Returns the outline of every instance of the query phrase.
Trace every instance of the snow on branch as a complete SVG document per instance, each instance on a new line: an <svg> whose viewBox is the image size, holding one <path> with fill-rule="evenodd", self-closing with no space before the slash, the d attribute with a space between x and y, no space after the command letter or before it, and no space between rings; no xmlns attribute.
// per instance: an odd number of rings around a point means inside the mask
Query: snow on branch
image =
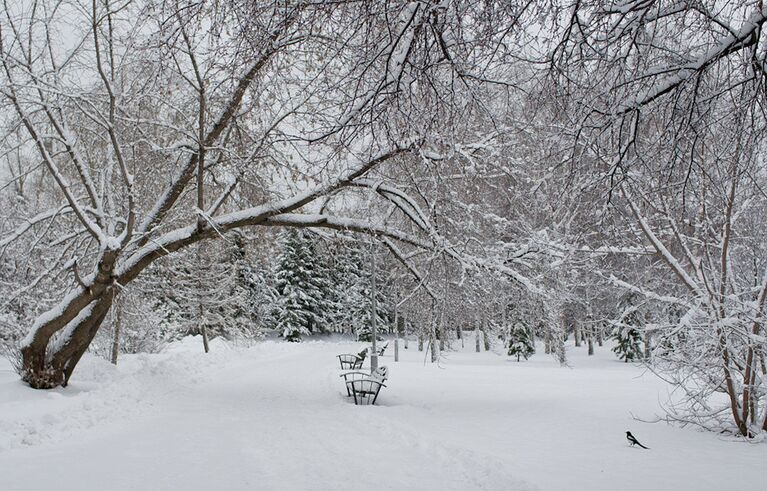
<svg viewBox="0 0 767 491"><path fill-rule="evenodd" d="M372 189L392 202L411 220L420 228L425 231L431 230L431 225L427 217L418 204L413 198L394 186L389 185L370 179L359 179L352 182L350 186L364 187Z"/></svg>
<svg viewBox="0 0 767 491"><path fill-rule="evenodd" d="M382 241L392 253L398 261L400 261L419 283L418 287L423 287L430 297L436 300L439 298L432 290L426 282L426 278L410 260L406 256L393 241L385 237ZM397 306L401 305L409 299L412 294L406 298L401 300Z"/></svg>
<svg viewBox="0 0 767 491"><path fill-rule="evenodd" d="M698 284L689 275L654 232L634 201L633 197L628 190L625 184L620 187L621 192L626 200L643 233L673 272L680 278L685 286L694 294L703 300L705 297Z"/></svg>
<svg viewBox="0 0 767 491"><path fill-rule="evenodd" d="M247 90L260 72L278 51L281 46L276 42L281 31L275 30L271 36L271 43L248 67L239 77L236 87L214 124L201 143L205 147L212 147L227 128L235 117ZM160 197L137 229L137 235L141 237L137 244L142 247L148 240L147 234L157 225L174 205L179 197L194 174L198 163L199 153L194 153L173 179L167 189Z"/></svg>
<svg viewBox="0 0 767 491"><path fill-rule="evenodd" d="M760 31L763 25L767 20L767 4L760 2L758 8L744 22L740 28L721 39L710 49L687 64L677 67L664 67L656 70L652 73L645 73L636 80L675 70L675 74L665 77L661 82L649 89L636 95L633 99L618 107L614 114L619 115L633 111L649 103L674 89L698 74L707 67L723 57L752 45L758 41Z"/></svg>
<svg viewBox="0 0 767 491"><path fill-rule="evenodd" d="M662 303L679 305L692 310L695 307L687 301L681 298L665 295L661 295L626 282L617 278L612 274L608 279L609 282L614 285L627 290L641 295L648 299L657 301Z"/></svg>
<svg viewBox="0 0 767 491"><path fill-rule="evenodd" d="M23 224L19 225L9 236L1 240L0 241L0 248L4 248L23 235L37 224L50 219L54 219L58 216L64 214L71 213L72 209L68 205L64 205L58 208L42 212L31 218L26 220Z"/></svg>
<svg viewBox="0 0 767 491"><path fill-rule="evenodd" d="M408 56L415 37L415 32L424 17L424 10L422 2L410 2L400 13L396 29L391 35L391 42L382 48L379 57L386 58L386 68L382 77L375 87L367 91L364 95L350 110L340 117L334 126L323 136L315 139L320 139L330 134L336 133L347 126L368 107L372 104L379 95L389 88L398 86L402 77Z"/></svg>
<svg viewBox="0 0 767 491"><path fill-rule="evenodd" d="M504 274L525 287L531 292L541 294L542 292L532 281L511 268L485 259L463 254L455 250L444 241L440 243L427 242L416 237L397 230L378 225L362 220L317 214L282 214L270 217L266 220L265 225L277 225L299 227L320 227L338 230L359 232L386 237L424 249L433 250L439 250L458 262L467 270L476 270L480 269L494 271Z"/></svg>

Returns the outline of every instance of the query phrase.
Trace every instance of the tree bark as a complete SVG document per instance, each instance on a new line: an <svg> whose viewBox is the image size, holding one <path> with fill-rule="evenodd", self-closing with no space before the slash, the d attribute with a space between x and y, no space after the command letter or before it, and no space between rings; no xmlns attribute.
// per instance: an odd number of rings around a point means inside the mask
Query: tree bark
<svg viewBox="0 0 767 491"><path fill-rule="evenodd" d="M115 365L117 364L120 347L120 339L122 323L122 302L118 301L115 307L115 320L113 340L111 352L111 363Z"/></svg>
<svg viewBox="0 0 767 491"><path fill-rule="evenodd" d="M574 332L575 344L576 348L581 346L581 330L578 321L574 319L572 319L573 331Z"/></svg>
<svg viewBox="0 0 767 491"><path fill-rule="evenodd" d="M405 313L403 311L402 318L403 331L404 345L404 349L408 349L408 340L407 321L407 317Z"/></svg>
<svg viewBox="0 0 767 491"><path fill-rule="evenodd" d="M651 356L652 348L651 350L652 336L651 332L645 331L644 336L644 359L649 360Z"/></svg>
<svg viewBox="0 0 767 491"><path fill-rule="evenodd" d="M491 347L490 339L487 331L488 321L486 315L482 315L482 334L484 345L485 351L489 351Z"/></svg>
<svg viewBox="0 0 767 491"><path fill-rule="evenodd" d="M503 304L502 309L502 322L501 331L503 346L506 347L507 343L509 332L507 321L507 306Z"/></svg>
<svg viewBox="0 0 767 491"><path fill-rule="evenodd" d="M603 346L603 327L601 321L596 329L596 333L597 341L598 346L601 347Z"/></svg>
<svg viewBox="0 0 767 491"><path fill-rule="evenodd" d="M202 336L204 351L205 353L209 353L209 342L206 324L206 312L203 283L204 258L205 254L204 246L204 242L199 242L196 249L198 266L197 290L198 298L198 330Z"/></svg>
<svg viewBox="0 0 767 491"><path fill-rule="evenodd" d="M394 313L394 330L395 334L394 347L394 361L397 362L399 361L399 338L400 338L399 319L398 310L395 306Z"/></svg>

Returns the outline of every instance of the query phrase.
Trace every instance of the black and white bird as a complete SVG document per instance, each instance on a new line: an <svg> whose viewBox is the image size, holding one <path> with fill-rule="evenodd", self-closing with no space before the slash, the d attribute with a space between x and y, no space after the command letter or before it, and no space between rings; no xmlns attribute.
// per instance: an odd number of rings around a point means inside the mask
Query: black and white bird
<svg viewBox="0 0 767 491"><path fill-rule="evenodd" d="M629 442L630 442L631 446L637 445L644 449L648 449L649 448L643 445L632 435L630 431L626 431L626 437Z"/></svg>

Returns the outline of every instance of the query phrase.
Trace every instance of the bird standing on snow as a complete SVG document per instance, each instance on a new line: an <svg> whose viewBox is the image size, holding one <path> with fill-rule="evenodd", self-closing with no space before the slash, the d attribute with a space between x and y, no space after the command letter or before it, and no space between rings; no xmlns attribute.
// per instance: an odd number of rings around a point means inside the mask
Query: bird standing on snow
<svg viewBox="0 0 767 491"><path fill-rule="evenodd" d="M638 445L642 448L644 449L648 449L649 448L643 445L632 435L630 431L626 431L626 437L629 442L630 442L631 446Z"/></svg>

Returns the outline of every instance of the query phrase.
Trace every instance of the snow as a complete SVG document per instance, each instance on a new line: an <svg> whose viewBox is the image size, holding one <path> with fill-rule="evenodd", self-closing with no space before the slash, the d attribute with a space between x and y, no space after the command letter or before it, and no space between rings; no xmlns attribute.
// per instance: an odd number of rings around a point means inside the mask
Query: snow
<svg viewBox="0 0 767 491"><path fill-rule="evenodd" d="M67 307L77 298L83 293L82 288L78 288L67 294L57 305L38 316L29 332L20 343L20 349L29 346L34 342L35 337L40 329L47 324L58 317L62 316ZM86 278L86 284L90 284L93 280L93 274Z"/></svg>
<svg viewBox="0 0 767 491"><path fill-rule="evenodd" d="M631 416L651 418L660 412L659 401L666 399L666 385L640 367L616 361L607 345L588 358L585 348L568 347L570 367L559 367L549 356L538 354L521 364L495 352L473 353L473 342L463 350L447 352L439 365L424 363L424 352L400 349L401 362L393 363L393 342L379 363L390 368L390 378L375 407L355 407L345 395L335 354L359 352L360 343L312 341L298 344L266 341L245 349L214 340L210 354L203 354L200 339L187 338L159 355L123 355L117 368L90 355L81 361L68 389L35 392L22 384L4 359L0 363L0 489L114 490L281 489L557 490L750 489L763 480L767 447L693 429L640 422ZM650 450L629 447L624 431L629 430Z"/></svg>
<svg viewBox="0 0 767 491"><path fill-rule="evenodd" d="M631 110L639 108L654 100L685 81L695 74L701 73L702 69L714 61L724 57L729 50L738 50L740 46L746 45L748 40L761 28L767 18L767 6L760 4L737 31L730 30L730 34L716 42L710 49L686 65L681 66L677 68L677 73L663 78L650 88L636 95L633 99L618 108L617 114L625 113ZM639 78L647 78L651 76L668 72L675 68L666 65L662 65Z"/></svg>

